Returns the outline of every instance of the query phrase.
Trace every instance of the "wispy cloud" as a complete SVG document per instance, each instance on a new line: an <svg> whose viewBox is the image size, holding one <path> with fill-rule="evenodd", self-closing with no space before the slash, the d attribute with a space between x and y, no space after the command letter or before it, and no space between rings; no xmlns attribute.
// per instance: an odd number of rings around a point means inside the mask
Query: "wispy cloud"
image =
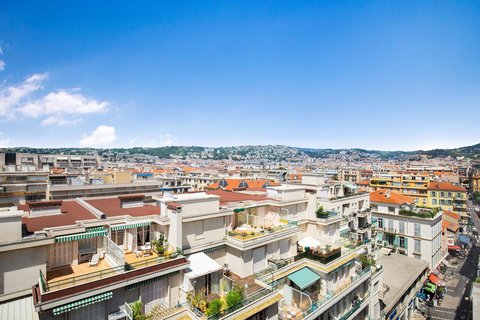
<svg viewBox="0 0 480 320"><path fill-rule="evenodd" d="M48 74L34 74L27 78L20 84L0 87L0 116L5 120L10 120L15 118L19 115L30 118L42 118L41 125L61 125L74 124L80 120L79 116L83 115L103 113L107 111L110 103L106 101L101 101L82 95L79 88L70 90L60 89L54 92L51 92L40 98L35 98L34 94L43 87L44 80L48 78Z"/></svg>
<svg viewBox="0 0 480 320"><path fill-rule="evenodd" d="M111 145L117 139L115 127L105 125L101 125L96 128L91 134L84 136L79 142L80 147L102 147Z"/></svg>
<svg viewBox="0 0 480 320"><path fill-rule="evenodd" d="M42 87L43 81L49 76L46 74L33 74L27 78L21 83L18 85L7 86L5 87L0 87L0 115L8 120L14 118L18 107L25 99L38 90Z"/></svg>
<svg viewBox="0 0 480 320"><path fill-rule="evenodd" d="M6 65L5 61L1 60L0 61L0 71L3 71L4 70Z"/></svg>

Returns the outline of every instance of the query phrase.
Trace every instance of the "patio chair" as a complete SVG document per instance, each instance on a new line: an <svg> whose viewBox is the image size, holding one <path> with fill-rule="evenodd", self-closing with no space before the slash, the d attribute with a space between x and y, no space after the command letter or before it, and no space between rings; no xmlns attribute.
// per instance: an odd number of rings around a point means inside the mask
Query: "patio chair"
<svg viewBox="0 0 480 320"><path fill-rule="evenodd" d="M89 263L89 266L97 266L99 262L100 255L97 253L93 255L92 256L92 257Z"/></svg>
<svg viewBox="0 0 480 320"><path fill-rule="evenodd" d="M134 250L133 252L137 258L141 257L143 256L143 252L139 250Z"/></svg>

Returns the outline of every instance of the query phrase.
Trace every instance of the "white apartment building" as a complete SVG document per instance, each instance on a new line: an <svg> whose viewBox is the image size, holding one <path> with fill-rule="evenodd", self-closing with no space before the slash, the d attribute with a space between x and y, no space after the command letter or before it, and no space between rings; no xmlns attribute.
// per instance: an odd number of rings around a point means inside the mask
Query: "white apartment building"
<svg viewBox="0 0 480 320"><path fill-rule="evenodd" d="M372 222L375 227L376 233L375 245L379 247L384 247L383 251L391 250L405 255L426 261L432 269L437 267L442 259L442 212L434 209L422 208L416 207L414 200L408 196L390 191L381 190L370 193L370 198L372 217Z"/></svg>
<svg viewBox="0 0 480 320"><path fill-rule="evenodd" d="M245 319L349 319L382 318L379 297L383 271L381 267L360 264L359 255L369 253L368 244L344 237L339 233L344 218L334 212L317 217L318 198L316 189L299 185L268 187L265 193L231 192L220 190L179 194L165 192L154 197L155 202L147 201L144 195L113 196L59 201L31 202L0 214L0 289L0 302L19 305L19 298L28 297L31 309L38 313L40 319L132 319L132 306L140 300L142 312L161 319L206 318L208 299L225 296L236 287L244 288L241 302L224 310L216 318L231 319L238 317Z"/></svg>

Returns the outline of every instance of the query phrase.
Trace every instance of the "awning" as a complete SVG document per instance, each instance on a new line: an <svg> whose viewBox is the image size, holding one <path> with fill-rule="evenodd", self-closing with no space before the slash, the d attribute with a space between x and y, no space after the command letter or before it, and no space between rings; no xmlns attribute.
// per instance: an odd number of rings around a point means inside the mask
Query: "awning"
<svg viewBox="0 0 480 320"><path fill-rule="evenodd" d="M299 241L298 244L303 247L305 248L306 247L312 248L319 247L321 244L321 242L311 237L305 237L305 238Z"/></svg>
<svg viewBox="0 0 480 320"><path fill-rule="evenodd" d="M115 225L110 227L111 232L112 231L123 230L127 229L140 227L145 226L147 226L151 224L151 222L147 221L145 222L139 222L127 224L121 225Z"/></svg>
<svg viewBox="0 0 480 320"><path fill-rule="evenodd" d="M392 251L392 249L384 247L383 247L379 249L379 253L385 255L389 255Z"/></svg>
<svg viewBox="0 0 480 320"><path fill-rule="evenodd" d="M424 291L426 291L431 293L435 293L436 287L435 285L431 283L427 283L424 287Z"/></svg>
<svg viewBox="0 0 480 320"><path fill-rule="evenodd" d="M430 274L428 280L434 284L438 286L444 286L444 282L443 281L439 279L439 277L434 274Z"/></svg>
<svg viewBox="0 0 480 320"><path fill-rule="evenodd" d="M358 188L356 185L352 184L344 184L345 187L353 190L355 189L359 189Z"/></svg>
<svg viewBox="0 0 480 320"><path fill-rule="evenodd" d="M90 305L98 302L107 300L112 298L113 294L111 291L105 293L94 296L67 304L53 309L53 314L56 315L62 314L71 311Z"/></svg>
<svg viewBox="0 0 480 320"><path fill-rule="evenodd" d="M108 234L108 230L106 228L102 227L95 227L91 228L86 228L86 231L82 233L70 234L71 235L58 236L55 238L55 242L65 242L77 240L90 238L99 236L103 236Z"/></svg>
<svg viewBox="0 0 480 320"><path fill-rule="evenodd" d="M470 240L467 236L461 235L459 237L458 235L458 240L462 243L469 245L471 241Z"/></svg>
<svg viewBox="0 0 480 320"><path fill-rule="evenodd" d="M454 250L459 251L462 249L458 246L448 246L448 250Z"/></svg>
<svg viewBox="0 0 480 320"><path fill-rule="evenodd" d="M224 269L221 265L211 258L204 253L200 252L191 255L187 260L190 262L190 267L186 270L190 270L185 275L190 279L192 279L209 274Z"/></svg>
<svg viewBox="0 0 480 320"><path fill-rule="evenodd" d="M300 289L301 290L303 290L313 284L320 280L320 276L307 267L305 267L301 269L288 276L288 279L295 283Z"/></svg>
<svg viewBox="0 0 480 320"><path fill-rule="evenodd" d="M28 296L28 297L12 300L5 302L0 303L0 319L19 320L38 320L39 318L38 314L35 310L33 302L33 296Z"/></svg>

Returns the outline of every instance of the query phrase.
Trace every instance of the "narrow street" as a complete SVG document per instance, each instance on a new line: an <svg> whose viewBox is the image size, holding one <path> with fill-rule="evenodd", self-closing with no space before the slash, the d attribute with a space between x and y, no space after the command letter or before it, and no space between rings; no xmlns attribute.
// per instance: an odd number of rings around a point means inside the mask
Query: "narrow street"
<svg viewBox="0 0 480 320"><path fill-rule="evenodd" d="M477 275L477 265L480 253L480 247L476 242L465 259L457 258L458 264L448 268L445 274L445 280L447 292L441 306L430 308L429 313L431 319L446 320L467 320L471 318L469 296L472 284ZM467 201L469 213L477 230L480 230L480 220L473 210L474 206L471 201ZM428 313L427 307L422 304L418 315L413 319L425 319ZM422 312L424 316L421 316Z"/></svg>

